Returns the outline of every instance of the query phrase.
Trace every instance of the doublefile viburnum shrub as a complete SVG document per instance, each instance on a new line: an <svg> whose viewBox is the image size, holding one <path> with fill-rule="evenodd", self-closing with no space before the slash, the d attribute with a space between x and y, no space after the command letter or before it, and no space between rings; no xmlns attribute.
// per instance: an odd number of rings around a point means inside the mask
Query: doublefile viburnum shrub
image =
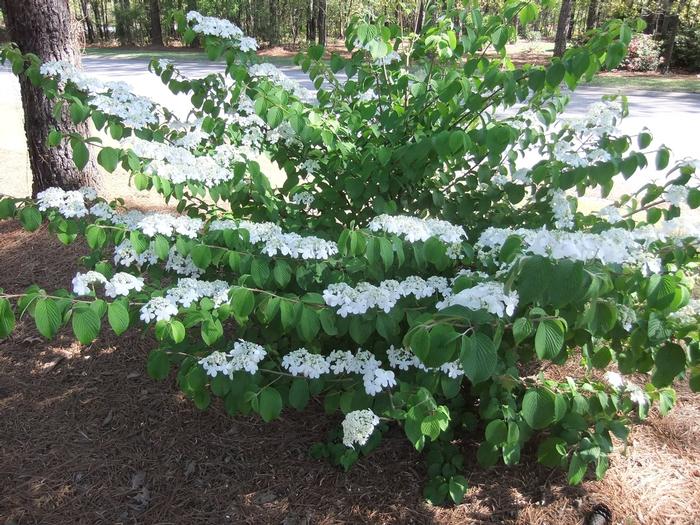
<svg viewBox="0 0 700 525"><path fill-rule="evenodd" d="M517 463L530 442L541 464L567 469L570 483L580 483L589 471L602 478L615 442L627 442L630 425L646 417L653 406L665 414L676 402L672 383L679 378L700 390L699 304L692 296L700 232L690 210L700 206L697 160L677 160L645 130L632 137L620 133L618 125L627 112L625 99L605 98L581 119L562 118L567 99L561 85L574 89L602 68L613 69L623 58L633 29L615 20L546 66L514 67L504 51L516 16L524 27L537 17L537 2L510 1L500 15L483 15L478 9L427 14L420 34L406 33L381 19L354 18L346 32L347 53L325 56L323 47L313 46L296 58L314 88L305 87L254 55L257 44L232 23L192 13L176 17L185 42L199 38L211 60L222 60L221 72L194 79L186 78L171 61L154 60L149 67L171 91L189 95L193 108L185 116L132 93L125 84L95 81L66 63L44 63L7 45L0 56L47 93L76 122L91 121L99 136L85 137L53 131L46 139L53 145L69 142L77 167L85 167L92 148L105 171L123 170L138 190L155 189L173 206L149 212L127 209L120 198L108 203L89 188L50 188L31 198L0 198L0 218L17 218L28 231L45 224L65 244L84 236L90 251L68 289L48 292L33 285L24 294L0 294L0 337L10 337L18 314L32 316L41 335L51 339L68 323L81 344L92 343L106 323L118 336L133 327L154 336L146 368L155 379L167 379L175 369L178 387L202 410L213 404L233 415L256 413L269 422L287 407L302 411L316 397L337 426L311 452L346 468L379 445L385 432L400 431L428 460L425 496L433 502L461 501L466 490L463 455L475 455L482 466ZM597 211L577 205L589 195L610 197L619 178L638 180L651 162L659 172L656 184L645 174L634 193L611 199ZM260 168L263 156L280 173L273 180Z"/></svg>

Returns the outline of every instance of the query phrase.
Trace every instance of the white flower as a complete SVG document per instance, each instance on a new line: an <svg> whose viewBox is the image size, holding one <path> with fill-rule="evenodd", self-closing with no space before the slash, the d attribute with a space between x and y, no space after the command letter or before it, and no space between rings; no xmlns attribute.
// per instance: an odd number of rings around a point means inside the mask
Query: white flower
<svg viewBox="0 0 700 525"><path fill-rule="evenodd" d="M676 311L672 312L668 315L668 318L674 321L681 326L689 326L698 324L698 318L700 318L700 299L691 299L687 305Z"/></svg>
<svg viewBox="0 0 700 525"><path fill-rule="evenodd" d="M144 284L144 279L124 272L117 272L105 285L105 294L107 297L128 296L131 290L142 291Z"/></svg>
<svg viewBox="0 0 700 525"><path fill-rule="evenodd" d="M374 431L375 427L379 424L380 421L377 415L369 409L350 412L346 415L342 423L343 435L343 444L348 447L352 448L356 444L361 446L365 445Z"/></svg>
<svg viewBox="0 0 700 525"><path fill-rule="evenodd" d="M605 207L598 211L598 215L605 220L611 224L615 224L624 220L621 214L619 209L614 206L610 205Z"/></svg>
<svg viewBox="0 0 700 525"><path fill-rule="evenodd" d="M446 221L434 219L422 219L414 217L400 215L394 216L383 214L371 220L367 228L374 232L381 231L392 234L403 236L408 242L425 241L432 237L437 237L444 242L448 244L460 243L466 239L466 233L462 227L453 225Z"/></svg>
<svg viewBox="0 0 700 525"><path fill-rule="evenodd" d="M627 306L622 304L618 304L617 307L620 325L628 332L631 332L635 322L637 321L637 318L635 310Z"/></svg>
<svg viewBox="0 0 700 525"><path fill-rule="evenodd" d="M618 373L610 371L607 371L604 376L605 380L616 390L624 390L625 386L625 381L622 376Z"/></svg>
<svg viewBox="0 0 700 525"><path fill-rule="evenodd" d="M194 10L187 13L187 21L193 22L192 29L196 32L207 35L217 36L222 38L231 39L239 39L243 37L243 31L237 26L230 21L214 17L204 16Z"/></svg>
<svg viewBox="0 0 700 525"><path fill-rule="evenodd" d="M152 320L161 321L169 321L173 316L177 315L178 311L177 305L167 298L163 297L154 297L145 304L142 307L140 311L140 319L147 323L151 322Z"/></svg>
<svg viewBox="0 0 700 525"><path fill-rule="evenodd" d="M304 348L300 348L285 355L282 360L282 367L289 371L293 375L297 376L301 375L311 379L319 378L322 375L330 372L330 366L325 357L317 354L313 354Z"/></svg>
<svg viewBox="0 0 700 525"><path fill-rule="evenodd" d="M485 310L499 317L512 316L518 304L518 295L516 291L509 292L505 292L503 284L496 282L485 282L463 290L453 295L448 296L445 300L437 303L435 308L442 310L453 305L459 305L474 310Z"/></svg>
<svg viewBox="0 0 700 525"><path fill-rule="evenodd" d="M412 295L417 299L429 297L437 293L444 294L450 293L447 278L436 276L431 277L426 280L416 276L410 276L402 281L388 280L382 282L377 286L363 281L352 287L346 283L337 283L331 284L323 291L323 298L327 305L333 307L338 307L338 314L342 317L352 314L356 315L364 313L371 309L377 308L387 313L392 309L401 298Z"/></svg>
<svg viewBox="0 0 700 525"><path fill-rule="evenodd" d="M551 189L548 193L551 199L550 203L555 220L555 225L557 228L564 229L572 228L574 225L574 217L569 200L568 199L565 192L559 189Z"/></svg>
<svg viewBox="0 0 700 525"><path fill-rule="evenodd" d="M630 395L630 400L641 407L649 405L649 397L642 389L635 385L631 390Z"/></svg>
<svg viewBox="0 0 700 525"><path fill-rule="evenodd" d="M96 283L106 283L107 281L106 277L101 273L94 271L89 271L85 273L77 273L72 280L73 292L79 296L89 295L91 291L89 285Z"/></svg>
<svg viewBox="0 0 700 525"><path fill-rule="evenodd" d="M66 218L80 218L88 215L88 210L85 204L86 197L82 191L66 191L57 187L51 187L37 194L36 200L40 211L46 211L50 209L54 209L61 215Z"/></svg>
<svg viewBox="0 0 700 525"><path fill-rule="evenodd" d="M294 204L306 206L310 206L314 203L315 198L313 194L307 191L303 191L294 194L291 199Z"/></svg>
<svg viewBox="0 0 700 525"><path fill-rule="evenodd" d="M675 206L679 206L685 203L687 199L689 191L688 187L677 185L669 185L663 195L663 198L670 204Z"/></svg>
<svg viewBox="0 0 700 525"><path fill-rule="evenodd" d="M368 395L373 396L380 392L386 388L390 388L396 385L396 379L393 371L385 370L380 368L376 368L372 370L369 370L363 374L363 382L365 390Z"/></svg>
<svg viewBox="0 0 700 525"><path fill-rule="evenodd" d="M227 353L217 351L202 359L198 362L209 376L214 377L221 373L233 379L233 374L237 371L244 371L250 374L256 374L260 363L268 353L261 345L243 340L235 342L232 349Z"/></svg>

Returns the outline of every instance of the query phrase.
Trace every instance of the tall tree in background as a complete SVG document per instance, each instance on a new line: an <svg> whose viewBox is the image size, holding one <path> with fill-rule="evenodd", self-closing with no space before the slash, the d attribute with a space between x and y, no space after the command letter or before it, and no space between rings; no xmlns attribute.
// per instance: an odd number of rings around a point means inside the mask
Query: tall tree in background
<svg viewBox="0 0 700 525"><path fill-rule="evenodd" d="M326 42L326 20L327 0L316 0L316 26L318 41L318 43L325 46Z"/></svg>
<svg viewBox="0 0 700 525"><path fill-rule="evenodd" d="M314 43L316 40L316 26L317 18L316 14L317 6L317 0L308 0L308 4L307 29L307 41L310 43Z"/></svg>
<svg viewBox="0 0 700 525"><path fill-rule="evenodd" d="M160 16L160 9L159 0L150 0L150 8L149 12L150 22L150 44L156 46L163 46L163 40Z"/></svg>
<svg viewBox="0 0 700 525"><path fill-rule="evenodd" d="M32 191L33 195L51 186L59 186L65 189L76 189L82 186L91 186L97 183L97 171L94 164L88 163L84 170L78 170L72 161L72 151L66 140L56 147L48 147L47 138L52 129L56 128L65 133L74 132L86 136L90 134L86 123L74 126L66 110L57 120L52 114L53 102L47 99L39 87L34 87L26 76L20 76L21 99L24 111L24 124L33 178ZM79 66L80 56L77 47L67 0L14 0L6 3L6 21L10 36L23 53L35 53L42 61L65 60Z"/></svg>
<svg viewBox="0 0 700 525"><path fill-rule="evenodd" d="M562 56L566 50L567 38L571 16L573 0L562 0L561 8L560 9L555 39L554 56Z"/></svg>
<svg viewBox="0 0 700 525"><path fill-rule="evenodd" d="M596 26L597 22L598 12L598 6L599 0L590 0L588 10L586 21L586 29L587 31L592 29Z"/></svg>

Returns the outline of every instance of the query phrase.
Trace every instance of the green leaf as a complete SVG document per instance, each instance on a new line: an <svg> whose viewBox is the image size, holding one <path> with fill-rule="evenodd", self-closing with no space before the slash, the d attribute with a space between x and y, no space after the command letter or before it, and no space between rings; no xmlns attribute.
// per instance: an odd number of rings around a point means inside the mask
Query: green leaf
<svg viewBox="0 0 700 525"><path fill-rule="evenodd" d="M36 326L41 335L49 339L55 335L61 325L61 315L55 302L51 299L39 299L36 303L34 313Z"/></svg>
<svg viewBox="0 0 700 525"><path fill-rule="evenodd" d="M246 288L235 288L231 295L231 304L234 314L238 320L245 320L252 312L255 306L255 298L253 292Z"/></svg>
<svg viewBox="0 0 700 525"><path fill-rule="evenodd" d="M618 312L616 306L609 302L601 300L596 300L591 306L587 313L588 321L588 328L592 335L597 336L603 336L613 329L617 321Z"/></svg>
<svg viewBox="0 0 700 525"><path fill-rule="evenodd" d="M107 239L107 235L104 229L91 223L86 229L85 235L88 245L92 249L98 249L102 247L105 243Z"/></svg>
<svg viewBox="0 0 700 525"><path fill-rule="evenodd" d="M537 454L538 460L540 463L548 467L553 468L560 466L566 454L566 441L560 438L553 437L549 437L540 443Z"/></svg>
<svg viewBox="0 0 700 525"><path fill-rule="evenodd" d="M494 445L499 445L506 442L508 433L508 428L506 424L503 420L498 419L490 422L487 426L485 430L485 437L487 442Z"/></svg>
<svg viewBox="0 0 700 525"><path fill-rule="evenodd" d="M300 308L297 303L291 302L293 301L282 300L280 304L280 314L282 326L285 331L289 331L288 330L295 325L297 319L297 315L299 311L298 308Z"/></svg>
<svg viewBox="0 0 700 525"><path fill-rule="evenodd" d="M477 451L477 460L479 464L483 467L489 467L494 465L497 463L500 456L499 452L499 448L487 442L482 442Z"/></svg>
<svg viewBox="0 0 700 525"><path fill-rule="evenodd" d="M626 51L623 43L618 41L617 41L610 44L607 49L606 59L605 61L607 69L615 69L621 62L624 57Z"/></svg>
<svg viewBox="0 0 700 525"><path fill-rule="evenodd" d="M99 152L97 158L98 163L106 170L111 173L115 170L118 165L121 155L121 150L110 147L103 147Z"/></svg>
<svg viewBox="0 0 700 525"><path fill-rule="evenodd" d="M181 321L174 319L168 322L168 334L171 340L176 344L181 342L184 340L186 333L185 327Z"/></svg>
<svg viewBox="0 0 700 525"><path fill-rule="evenodd" d="M80 139L73 136L70 140L72 150L72 154L73 160L77 168L81 170L86 166L89 160L89 152L87 147L84 142Z"/></svg>
<svg viewBox="0 0 700 525"><path fill-rule="evenodd" d="M280 394L274 387L268 386L261 391L259 395L259 406L258 410L262 418L265 422L269 422L277 418L281 412L283 405L282 398Z"/></svg>
<svg viewBox="0 0 700 525"><path fill-rule="evenodd" d="M132 245L137 254L142 253L148 249L150 245L149 239L139 231L133 229L130 233L129 238Z"/></svg>
<svg viewBox="0 0 700 525"><path fill-rule="evenodd" d="M270 272L269 263L265 260L261 258L254 258L251 264L251 275L255 284L260 288L264 288L270 276Z"/></svg>
<svg viewBox="0 0 700 525"><path fill-rule="evenodd" d="M149 354L147 360L147 372L149 376L156 380L163 380L168 376L170 367L170 361L168 356L163 350L152 350Z"/></svg>
<svg viewBox="0 0 700 525"><path fill-rule="evenodd" d="M278 260L275 264L272 274L273 274L273 278L279 287L283 288L287 286L291 279L292 271L290 265L286 261L282 260Z"/></svg>
<svg viewBox="0 0 700 525"><path fill-rule="evenodd" d="M58 129L53 129L50 133L49 131L48 140L48 145L52 147L58 146L61 142L63 135Z"/></svg>
<svg viewBox="0 0 700 525"><path fill-rule="evenodd" d="M300 411L304 409L308 404L310 397L308 381L304 379L298 378L293 380L289 392L289 404L295 409Z"/></svg>
<svg viewBox="0 0 700 525"><path fill-rule="evenodd" d="M267 112L267 122L269 126L273 129L280 125L283 119L283 115L282 110L278 107L270 107Z"/></svg>
<svg viewBox="0 0 700 525"><path fill-rule="evenodd" d="M490 378L494 372L496 368L498 358L496 349L492 340L483 333L478 332L470 337L463 336L460 358L465 374L473 384L477 384Z"/></svg>
<svg viewBox="0 0 700 525"><path fill-rule="evenodd" d="M553 423L555 416L555 396L548 390L544 388L529 389L523 397L522 408L522 416L530 427L536 430L542 429Z"/></svg>
<svg viewBox="0 0 700 525"><path fill-rule="evenodd" d="M466 492L468 488L468 484L466 478L460 475L450 477L449 486L449 491L450 497L455 504L459 505L463 500Z"/></svg>
<svg viewBox="0 0 700 525"><path fill-rule="evenodd" d="M587 463L581 456L578 452L573 454L570 463L568 473L568 480L569 484L574 485L578 485L583 479L586 473L588 467Z"/></svg>
<svg viewBox="0 0 700 525"><path fill-rule="evenodd" d="M128 309L124 301L119 300L113 302L108 305L107 315L109 324L116 335L120 335L128 329L130 320Z"/></svg>
<svg viewBox="0 0 700 525"><path fill-rule="evenodd" d="M42 220L42 216L36 207L32 206L26 206L21 209L19 215L20 221L25 229L31 232L35 231L41 226Z"/></svg>
<svg viewBox="0 0 700 525"><path fill-rule="evenodd" d="M207 346L211 346L223 336L223 327L221 321L217 319L209 319L202 322L201 327L201 335L202 339Z"/></svg>
<svg viewBox="0 0 700 525"><path fill-rule="evenodd" d="M670 151L666 147L662 146L657 152L655 161L657 170L662 170L666 168L669 164L670 158Z"/></svg>
<svg viewBox="0 0 700 525"><path fill-rule="evenodd" d="M208 268L212 261L212 252L209 246L200 244L193 247L190 253L193 262L198 268L203 269Z"/></svg>
<svg viewBox="0 0 700 525"><path fill-rule="evenodd" d="M11 305L7 299L3 298L0 301L0 339L7 338L13 330L15 325L15 317Z"/></svg>
<svg viewBox="0 0 700 525"><path fill-rule="evenodd" d="M297 328L300 338L306 342L310 342L314 340L320 328L320 323L319 318L315 311L311 308L303 306L301 310L301 314Z"/></svg>
<svg viewBox="0 0 700 525"><path fill-rule="evenodd" d="M549 86L554 87L558 87L561 83L564 78L566 71L564 66L560 60L556 60L547 68L545 76L546 81Z"/></svg>
<svg viewBox="0 0 700 525"><path fill-rule="evenodd" d="M646 132L641 132L638 136L638 145L640 149L644 149L646 148L651 144L652 140L652 136L650 133Z"/></svg>
<svg viewBox="0 0 700 525"><path fill-rule="evenodd" d="M73 331L77 339L83 344L88 344L95 340L99 333L101 325L101 322L99 317L95 311L89 308L79 308L77 307L73 309L71 322Z"/></svg>
<svg viewBox="0 0 700 525"><path fill-rule="evenodd" d="M535 337L535 349L537 354L540 359L553 359L558 355L562 348L564 341L564 327L561 321L557 320L544 320L539 323Z"/></svg>
<svg viewBox="0 0 700 525"><path fill-rule="evenodd" d="M668 342L655 353L654 359L655 369L652 376L652 383L658 388L669 386L677 376L686 369L686 354L682 347L674 343Z"/></svg>
<svg viewBox="0 0 700 525"><path fill-rule="evenodd" d="M526 339L533 333L534 329L533 323L529 319L525 318L518 318L513 325L513 334L516 344L519 344Z"/></svg>

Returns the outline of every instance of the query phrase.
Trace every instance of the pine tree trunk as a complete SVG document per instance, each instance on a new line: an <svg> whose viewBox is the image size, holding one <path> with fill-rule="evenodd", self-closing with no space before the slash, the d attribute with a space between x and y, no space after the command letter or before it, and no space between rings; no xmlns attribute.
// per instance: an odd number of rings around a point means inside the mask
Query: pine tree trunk
<svg viewBox="0 0 700 525"><path fill-rule="evenodd" d="M150 0L150 41L151 45L163 47L163 40L160 16L160 11L159 0Z"/></svg>
<svg viewBox="0 0 700 525"><path fill-rule="evenodd" d="M315 43L316 39L316 1L312 0L309 0L309 4L307 22L307 41L310 43Z"/></svg>
<svg viewBox="0 0 700 525"><path fill-rule="evenodd" d="M590 30L594 28L597 23L598 7L598 0L590 0L589 7L588 5L588 10L586 22L586 30Z"/></svg>
<svg viewBox="0 0 700 525"><path fill-rule="evenodd" d="M87 0L80 0L81 8L86 30L86 35L88 43L93 43L95 40L95 33L92 22L90 17Z"/></svg>
<svg viewBox="0 0 700 525"><path fill-rule="evenodd" d="M571 40L573 36L574 27L575 25L576 7L575 0L572 0L572 4L571 13L569 19L569 23L567 33L567 40Z"/></svg>
<svg viewBox="0 0 700 525"><path fill-rule="evenodd" d="M423 24L424 12L424 4L423 0L420 0L419 3L414 30L415 33L420 33L422 29Z"/></svg>
<svg viewBox="0 0 700 525"><path fill-rule="evenodd" d="M567 36L572 7L572 0L562 0L562 3L559 15L555 39L554 56L562 56L566 50Z"/></svg>
<svg viewBox="0 0 700 525"><path fill-rule="evenodd" d="M59 186L65 189L76 189L82 186L95 186L99 178L94 163L89 163L82 171L77 169L72 160L72 151L66 140L57 147L49 147L47 143L48 134L54 127L66 133L76 132L82 135L88 135L88 124L73 125L66 110L58 120L52 116L53 101L48 100L41 89L32 85L27 77L19 76L21 95L24 112L24 124L33 176L32 195L52 186ZM80 58L71 29L71 20L67 0L25 0L6 2L7 25L11 38L24 53L35 53L42 61L67 60L79 66Z"/></svg>
<svg viewBox="0 0 700 525"><path fill-rule="evenodd" d="M316 0L317 11L316 24L318 43L325 46L326 42L326 10L327 4L326 0Z"/></svg>
<svg viewBox="0 0 700 525"><path fill-rule="evenodd" d="M270 46L276 46L278 42L278 22L279 24L277 9L277 0L269 0L269 25L268 38Z"/></svg>

